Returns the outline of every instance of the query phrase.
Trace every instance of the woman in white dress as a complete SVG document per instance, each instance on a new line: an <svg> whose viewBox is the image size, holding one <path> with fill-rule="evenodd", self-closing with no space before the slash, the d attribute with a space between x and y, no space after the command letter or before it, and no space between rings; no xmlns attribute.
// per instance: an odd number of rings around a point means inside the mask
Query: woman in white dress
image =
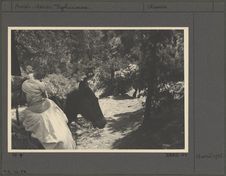
<svg viewBox="0 0 226 176"><path fill-rule="evenodd" d="M22 85L22 89L25 94L28 106L21 114L22 123L26 131L30 132L32 137L38 139L39 141L45 149L74 149L76 146L75 142L73 138L70 130L67 124L68 120L66 116L62 110L51 100L47 98L46 93L45 84L37 80L33 79L25 80Z"/></svg>

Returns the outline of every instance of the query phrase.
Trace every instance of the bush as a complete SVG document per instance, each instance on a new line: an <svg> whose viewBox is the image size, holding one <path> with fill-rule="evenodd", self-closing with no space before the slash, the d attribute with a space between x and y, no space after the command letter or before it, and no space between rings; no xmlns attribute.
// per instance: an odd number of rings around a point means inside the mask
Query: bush
<svg viewBox="0 0 226 176"><path fill-rule="evenodd" d="M169 82L165 84L159 84L158 86L159 92L155 100L154 99L153 107L155 111L159 111L164 108L174 106L179 103L179 104L183 104L184 92L184 82L180 81L182 82Z"/></svg>
<svg viewBox="0 0 226 176"><path fill-rule="evenodd" d="M49 97L54 96L59 97L61 99L65 99L67 94L74 89L78 87L78 83L74 80L73 79L69 79L60 74L49 74L49 75L45 77L42 81L46 84L47 92L49 96Z"/></svg>
<svg viewBox="0 0 226 176"><path fill-rule="evenodd" d="M130 90L132 88L135 81L137 77L139 70L139 69L138 65L134 64L129 64L129 65L116 71L113 72L115 73L111 75L110 73L103 74L100 72L98 76L97 74L97 77L101 77L100 81L98 85L99 88L104 88L104 90L103 95L107 96L111 95L115 95L124 94Z"/></svg>

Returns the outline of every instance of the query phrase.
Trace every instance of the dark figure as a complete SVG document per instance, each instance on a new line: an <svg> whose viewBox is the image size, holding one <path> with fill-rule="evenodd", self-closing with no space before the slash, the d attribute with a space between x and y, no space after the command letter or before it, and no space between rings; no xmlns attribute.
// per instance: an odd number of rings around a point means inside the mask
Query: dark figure
<svg viewBox="0 0 226 176"><path fill-rule="evenodd" d="M79 85L79 89L77 89L71 92L67 95L64 111L68 119L69 123L69 125L72 121L76 120L78 114L81 114L83 117L92 122L93 126L101 129L105 127L106 121L105 117L104 117L100 107L99 104L98 99L93 92L89 86L86 80L82 80Z"/></svg>
<svg viewBox="0 0 226 176"><path fill-rule="evenodd" d="M141 73L137 73L133 76L132 81L132 86L135 91L134 90L133 96L134 98L138 97L138 99L141 95L140 91L141 92L143 90L145 90L146 86L145 82L140 74Z"/></svg>

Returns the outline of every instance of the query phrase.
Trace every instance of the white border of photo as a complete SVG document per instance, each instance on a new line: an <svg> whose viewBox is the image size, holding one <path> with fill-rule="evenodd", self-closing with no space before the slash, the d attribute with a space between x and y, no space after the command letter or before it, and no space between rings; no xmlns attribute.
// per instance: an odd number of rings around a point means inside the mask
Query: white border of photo
<svg viewBox="0 0 226 176"><path fill-rule="evenodd" d="M8 27L8 109L7 113L8 121L8 152L11 153L188 153L189 151L189 129L188 131L189 125L189 28L187 27L46 27L42 26L36 27L27 27L29 26L18 27L12 26L14 27ZM185 143L184 149L94 149L96 150L87 149L63 150L47 150L41 149L43 150L35 149L37 150L25 149L12 149L12 137L11 102L11 30L184 30L184 98L184 145Z"/></svg>

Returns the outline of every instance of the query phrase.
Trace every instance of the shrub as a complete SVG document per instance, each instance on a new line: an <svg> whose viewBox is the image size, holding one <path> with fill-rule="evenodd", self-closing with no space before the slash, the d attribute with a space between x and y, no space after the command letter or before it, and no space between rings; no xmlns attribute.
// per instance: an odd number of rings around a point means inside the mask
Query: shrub
<svg viewBox="0 0 226 176"><path fill-rule="evenodd" d="M46 76L42 81L46 84L47 92L50 97L52 96L56 96L60 98L61 99L65 99L67 94L71 91L77 87L78 87L78 83L74 80L73 79L69 79L60 74L50 74Z"/></svg>

